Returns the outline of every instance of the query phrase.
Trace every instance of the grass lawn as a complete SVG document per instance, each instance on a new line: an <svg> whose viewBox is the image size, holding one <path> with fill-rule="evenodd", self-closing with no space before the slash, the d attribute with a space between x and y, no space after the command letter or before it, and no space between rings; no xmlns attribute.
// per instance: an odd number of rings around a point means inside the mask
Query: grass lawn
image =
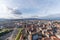
<svg viewBox="0 0 60 40"><path fill-rule="evenodd" d="M19 40L22 32L23 28L18 28L19 31L15 39L15 40Z"/></svg>

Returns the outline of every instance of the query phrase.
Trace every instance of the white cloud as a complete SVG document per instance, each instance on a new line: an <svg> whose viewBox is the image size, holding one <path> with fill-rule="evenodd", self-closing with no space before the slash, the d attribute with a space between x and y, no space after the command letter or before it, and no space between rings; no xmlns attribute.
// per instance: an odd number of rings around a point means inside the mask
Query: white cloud
<svg viewBox="0 0 60 40"><path fill-rule="evenodd" d="M42 17L53 14L53 15L58 13L59 15L60 13L60 1L58 0L42 0L44 1L40 0L39 1L37 0L0 0L0 18L22 18L35 17ZM10 12L13 12L15 10L19 10L22 11L23 14L21 15L15 15ZM34 8L35 10L39 10L32 13L30 12L27 13L26 10L24 13L22 9L28 9L28 11L31 7L31 9ZM12 8L13 10L9 10L8 7ZM30 11L31 11L31 10L30 9ZM26 12L26 13L25 14L25 12Z"/></svg>

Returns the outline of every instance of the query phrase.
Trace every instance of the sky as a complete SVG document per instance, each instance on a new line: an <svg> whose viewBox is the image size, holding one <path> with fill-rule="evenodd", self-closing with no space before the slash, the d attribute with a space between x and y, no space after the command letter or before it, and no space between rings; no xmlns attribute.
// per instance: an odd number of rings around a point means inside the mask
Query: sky
<svg viewBox="0 0 60 40"><path fill-rule="evenodd" d="M39 18L47 16L56 14L60 14L60 0L0 0L0 18L13 19L27 18L29 18L33 17L34 19L34 17L38 18L39 16Z"/></svg>

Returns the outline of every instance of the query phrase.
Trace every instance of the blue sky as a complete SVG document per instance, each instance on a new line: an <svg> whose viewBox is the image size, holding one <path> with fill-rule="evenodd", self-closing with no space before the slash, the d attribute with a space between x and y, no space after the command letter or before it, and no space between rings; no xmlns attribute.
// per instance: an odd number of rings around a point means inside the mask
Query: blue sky
<svg viewBox="0 0 60 40"><path fill-rule="evenodd" d="M9 18L7 19L13 18L11 19L16 18L14 19L20 18L24 18L37 17L44 17L49 15L60 14L60 0L0 0L0 18ZM17 10L17 13L14 12ZM18 15L18 13L19 13L19 14Z"/></svg>

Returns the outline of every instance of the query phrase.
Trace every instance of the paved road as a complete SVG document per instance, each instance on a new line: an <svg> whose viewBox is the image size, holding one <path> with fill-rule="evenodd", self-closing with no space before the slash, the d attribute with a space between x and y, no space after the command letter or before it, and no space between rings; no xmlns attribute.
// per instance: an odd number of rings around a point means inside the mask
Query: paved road
<svg viewBox="0 0 60 40"><path fill-rule="evenodd" d="M11 36L7 38L10 40L14 40L15 39L18 32L18 29L16 28L14 28L14 30L11 35Z"/></svg>
<svg viewBox="0 0 60 40"><path fill-rule="evenodd" d="M7 33L9 34L5 34L5 35L0 37L1 40L4 40L12 34L12 32Z"/></svg>
<svg viewBox="0 0 60 40"><path fill-rule="evenodd" d="M0 40L13 40L13 38L15 38L18 32L18 29L16 28L14 28L13 31L5 35L0 37Z"/></svg>

